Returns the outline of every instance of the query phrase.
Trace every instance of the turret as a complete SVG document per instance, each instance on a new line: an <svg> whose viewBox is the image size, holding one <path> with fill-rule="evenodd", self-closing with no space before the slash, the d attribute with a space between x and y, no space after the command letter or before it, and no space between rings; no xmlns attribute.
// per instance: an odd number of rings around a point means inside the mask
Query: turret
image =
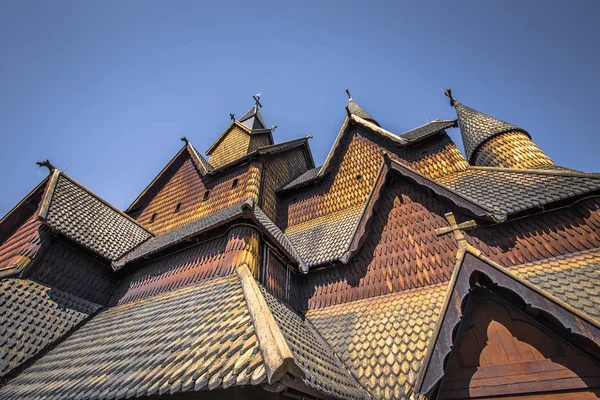
<svg viewBox="0 0 600 400"><path fill-rule="evenodd" d="M450 104L455 108L462 137L466 157L471 165L509 168L526 169L555 165L553 161L535 144L527 131L515 125L500 120L480 112L462 104L453 97L450 89L446 89L446 94L450 99Z"/></svg>

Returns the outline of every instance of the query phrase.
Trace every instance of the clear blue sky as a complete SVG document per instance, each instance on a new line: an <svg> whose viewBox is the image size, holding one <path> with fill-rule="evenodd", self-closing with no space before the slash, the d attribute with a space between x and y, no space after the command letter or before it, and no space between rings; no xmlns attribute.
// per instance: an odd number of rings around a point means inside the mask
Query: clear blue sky
<svg viewBox="0 0 600 400"><path fill-rule="evenodd" d="M5 214L48 173L36 166L35 162L46 158L120 209L125 209L181 147L180 137L186 135L198 149L204 152L228 124L230 111L240 116L252 106L251 95L261 91L266 123L279 125L274 135L277 142L313 134L311 145L317 165L323 162L344 119L345 88L350 88L355 99L386 128L398 134L436 118L455 118L442 91L447 86L465 104L527 129L541 148L560 165L586 171L600 171L598 117L600 106L600 1L473 1L313 2L91 1L42 1L0 0L0 216ZM459 132L455 128L449 133L462 149Z"/></svg>

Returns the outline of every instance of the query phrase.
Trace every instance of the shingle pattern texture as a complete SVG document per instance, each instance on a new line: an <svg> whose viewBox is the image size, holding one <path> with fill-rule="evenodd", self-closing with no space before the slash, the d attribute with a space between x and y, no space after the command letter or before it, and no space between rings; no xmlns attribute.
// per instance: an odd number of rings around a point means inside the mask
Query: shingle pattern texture
<svg viewBox="0 0 600 400"><path fill-rule="evenodd" d="M213 178L199 174L190 158L181 165L177 171L152 199L136 219L158 235L170 231L207 216L217 211L234 205L249 197L257 200L260 186L260 170L252 164L223 173ZM233 184L234 179L238 179L238 184L234 189ZM205 191L209 191L208 199L204 199ZM179 211L176 211L178 203L181 203Z"/></svg>
<svg viewBox="0 0 600 400"><path fill-rule="evenodd" d="M107 398L120 399L128 397L181 392L182 391L224 388L234 385L255 384L262 383L266 377L257 339L238 277L234 274L158 296L119 306L103 311L2 389L0 395L3 399L25 399L42 397L50 399L92 399Z"/></svg>
<svg viewBox="0 0 600 400"><path fill-rule="evenodd" d="M411 130L400 135L400 138L404 139L410 142L421 140L443 130L456 126L457 121L453 120L435 120L417 128Z"/></svg>
<svg viewBox="0 0 600 400"><path fill-rule="evenodd" d="M350 99L347 107L350 113L363 119L371 122L379 126L379 123L369 114L362 108L352 99Z"/></svg>
<svg viewBox="0 0 600 400"><path fill-rule="evenodd" d="M299 147L288 151L272 155L268 160L265 167L263 178L261 182L262 188L262 200L261 207L267 216L272 220L276 220L277 214L277 208L281 206L277 198L276 190L287 183L304 173L307 169L312 167L312 163L307 160L305 148Z"/></svg>
<svg viewBox="0 0 600 400"><path fill-rule="evenodd" d="M509 215L576 196L600 190L600 178L587 176L568 176L557 174L551 174L537 173L533 171L504 171L497 169L490 170L476 169L467 170L439 178L438 182L467 197L493 210Z"/></svg>
<svg viewBox="0 0 600 400"><path fill-rule="evenodd" d="M525 132L523 129L480 112L458 102L455 106L464 147L467 160L472 160L474 154L477 148L485 141L498 134L511 131L520 131Z"/></svg>
<svg viewBox="0 0 600 400"><path fill-rule="evenodd" d="M250 130L261 129L265 129L266 125L263 119L262 115L258 106L255 106L251 109L238 120Z"/></svg>
<svg viewBox="0 0 600 400"><path fill-rule="evenodd" d="M248 154L251 140L251 136L248 131L238 125L234 124L229 129L222 138L220 138L216 147L211 150L209 162L214 168L218 168Z"/></svg>
<svg viewBox="0 0 600 400"><path fill-rule="evenodd" d="M221 209L202 218L195 220L175 229L153 238L149 240L128 254L121 260L119 260L119 267L126 263L154 253L178 243L185 238L190 237L218 224L228 220L241 214L243 206L246 202L240 202L229 207Z"/></svg>
<svg viewBox="0 0 600 400"><path fill-rule="evenodd" d="M226 275L229 269L222 265L225 259L225 250L227 242L227 236L220 237L200 244L184 251L180 251L147 263L137 268L122 279L118 287L114 292L112 304L122 304L178 289L182 287L194 284L220 276Z"/></svg>
<svg viewBox="0 0 600 400"><path fill-rule="evenodd" d="M0 282L0 378L34 356L46 347L59 339L72 328L99 309L99 305L84 300L65 292L42 285L32 281L20 279L5 279Z"/></svg>
<svg viewBox="0 0 600 400"><path fill-rule="evenodd" d="M569 207L550 211L526 218L520 218L497 225L479 227L465 232L466 239L474 246L479 249L490 259L506 267L528 263L596 248L600 247L600 198L596 197L581 201ZM466 220L465 216L458 216L460 222Z"/></svg>
<svg viewBox="0 0 600 400"><path fill-rule="evenodd" d="M34 213L0 245L0 271L11 268L21 269L27 265L34 259L41 245L40 231L41 227L41 222L37 219L37 215Z"/></svg>
<svg viewBox="0 0 600 400"><path fill-rule="evenodd" d="M294 355L296 361L306 376L304 380L307 385L318 392L335 398L358 399L366 398L366 393L351 375L347 368L332 352L328 345L322 340L317 339L318 334L310 329L302 317L280 302L261 286L262 293L273 315Z"/></svg>
<svg viewBox="0 0 600 400"><path fill-rule="evenodd" d="M600 280L600 248L581 252L517 266L511 269L514 274L527 280L575 308L600 321L600 288L598 284Z"/></svg>
<svg viewBox="0 0 600 400"><path fill-rule="evenodd" d="M244 207L248 207L262 227L269 232L276 241L280 245L291 255L295 258L298 263L303 263L301 257L294 247L293 243L266 215L259 207L255 205L250 198L230 207L225 208L208 215L205 217L191 222L186 225L153 238L140 246L119 261L118 267L121 267L128 262L144 257L178 243L184 239L195 235L207 229L224 222L240 216Z"/></svg>
<svg viewBox="0 0 600 400"><path fill-rule="evenodd" d="M286 235L289 239L297 251L299 255L309 267L335 260L344 254L349 244L362 213L362 206L354 206L354 207L325 216L314 219L301 224L295 225L286 231Z"/></svg>
<svg viewBox="0 0 600 400"><path fill-rule="evenodd" d="M301 303L296 306L301 309L326 307L332 305L431 285L448 281L451 276L458 247L452 235L437 236L435 230L448 224L442 215L450 210L437 200L433 199L425 192L407 182L395 180L383 194L363 245L348 264L313 271L307 275L298 277L293 287L296 292L294 296ZM318 239L313 239L310 243L316 243ZM339 239L335 234L334 240Z"/></svg>
<svg viewBox="0 0 600 400"><path fill-rule="evenodd" d="M477 151L475 155L474 165L496 167L526 169L554 166L553 161L533 142L529 136L524 133L520 132L508 132L498 135L483 143Z"/></svg>
<svg viewBox="0 0 600 400"><path fill-rule="evenodd" d="M281 190L285 190L300 186L313 180L319 173L321 167L316 167L311 169L310 169L305 172L287 184L282 187Z"/></svg>
<svg viewBox="0 0 600 400"><path fill-rule="evenodd" d="M53 228L75 241L110 260L114 260L151 237L150 233L115 209L100 200L94 195L68 178L61 174L58 179L54 193L48 210L47 223Z"/></svg>
<svg viewBox="0 0 600 400"><path fill-rule="evenodd" d="M107 306L116 287L119 278L109 266L83 254L69 246L58 241L53 241L37 260L27 276L35 281L42 282L50 287L64 291L91 302Z"/></svg>
<svg viewBox="0 0 600 400"><path fill-rule="evenodd" d="M438 284L430 286L348 303L316 310L309 311L307 317L351 370L353 374L369 392L374 399L399 399L408 396L420 371L436 323L439 317L447 289L447 284Z"/></svg>

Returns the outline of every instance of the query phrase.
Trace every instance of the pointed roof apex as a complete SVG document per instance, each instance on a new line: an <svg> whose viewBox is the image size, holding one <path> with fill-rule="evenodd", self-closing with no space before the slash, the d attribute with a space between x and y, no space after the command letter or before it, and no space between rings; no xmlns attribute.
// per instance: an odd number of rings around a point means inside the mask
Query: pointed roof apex
<svg viewBox="0 0 600 400"><path fill-rule="evenodd" d="M515 125L503 121L473 109L462 104L452 96L451 89L446 89L445 95L449 97L451 106L455 108L463 142L466 158L472 164L472 159L478 149L484 142L497 135L508 132L515 131L522 132L529 136L527 131Z"/></svg>
<svg viewBox="0 0 600 400"><path fill-rule="evenodd" d="M260 101L260 93L253 96L253 98L255 101L255 105L245 114L239 120L240 123L246 127L251 130L263 129L267 129L266 125L263 119L259 108L263 107ZM232 117L234 115L230 114Z"/></svg>
<svg viewBox="0 0 600 400"><path fill-rule="evenodd" d="M345 89L349 99L348 104L346 107L348 114L357 116L368 121L373 123L380 127L379 123L354 101L348 89Z"/></svg>

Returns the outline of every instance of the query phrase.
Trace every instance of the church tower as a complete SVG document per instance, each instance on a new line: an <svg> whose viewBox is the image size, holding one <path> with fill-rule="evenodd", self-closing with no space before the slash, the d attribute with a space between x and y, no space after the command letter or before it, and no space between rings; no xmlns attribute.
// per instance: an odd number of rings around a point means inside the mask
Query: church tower
<svg viewBox="0 0 600 400"><path fill-rule="evenodd" d="M259 95L254 95L255 105L237 121L234 114L230 114L232 122L205 153L210 157L209 162L214 168L218 168L245 155L262 147L274 144L271 128L267 128L260 111L261 105Z"/></svg>
<svg viewBox="0 0 600 400"><path fill-rule="evenodd" d="M446 94L450 99L450 103L456 110L458 122L462 137L466 157L471 165L523 169L528 169L556 165L533 141L529 133L523 129L480 112L462 104L452 97L451 90L447 89Z"/></svg>

